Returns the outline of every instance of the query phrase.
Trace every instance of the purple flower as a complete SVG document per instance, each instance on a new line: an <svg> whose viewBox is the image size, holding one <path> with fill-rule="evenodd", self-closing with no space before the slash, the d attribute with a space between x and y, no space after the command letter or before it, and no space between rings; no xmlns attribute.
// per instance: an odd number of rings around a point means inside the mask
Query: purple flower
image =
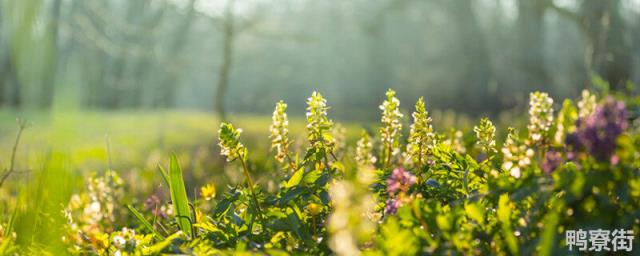
<svg viewBox="0 0 640 256"><path fill-rule="evenodd" d="M416 176L405 170L401 167L394 169L391 175L387 180L387 192L391 195L398 193L400 191L407 191L411 185L416 184Z"/></svg>
<svg viewBox="0 0 640 256"><path fill-rule="evenodd" d="M401 206L401 202L399 200L393 199L388 199L384 210L385 214L390 215L395 214L400 206Z"/></svg>
<svg viewBox="0 0 640 256"><path fill-rule="evenodd" d="M162 205L160 198L156 195L152 195L144 201L144 208L146 211L150 211L154 216L165 218L166 216L162 210L160 209Z"/></svg>
<svg viewBox="0 0 640 256"><path fill-rule="evenodd" d="M607 97L602 103L598 105L592 114L584 118L577 121L577 131L573 134L567 137L567 143L573 146L574 150L585 148L592 156L601 161L610 161L615 152L617 138L628 128L627 113L624 102L615 100L611 97Z"/></svg>
<svg viewBox="0 0 640 256"><path fill-rule="evenodd" d="M394 169L391 175L387 180L387 191L389 194L390 198L387 200L384 212L387 214L395 214L398 208L408 201L407 193L412 185L416 183L416 176L401 167Z"/></svg>
<svg viewBox="0 0 640 256"><path fill-rule="evenodd" d="M563 163L562 155L559 152L551 150L551 151L546 152L542 163L542 168L545 173L548 174L552 173L555 170Z"/></svg>

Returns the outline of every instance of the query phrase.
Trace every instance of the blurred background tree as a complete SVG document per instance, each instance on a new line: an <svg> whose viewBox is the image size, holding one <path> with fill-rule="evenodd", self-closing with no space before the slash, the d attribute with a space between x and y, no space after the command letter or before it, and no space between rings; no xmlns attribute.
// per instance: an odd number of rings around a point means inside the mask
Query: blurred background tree
<svg viewBox="0 0 640 256"><path fill-rule="evenodd" d="M546 90L556 97L576 96L582 88L590 87L593 75L601 76L616 90L624 90L626 81L640 82L640 1L636 0L360 0L241 0L0 0L0 105L4 108L54 110L91 109L103 110L138 109L181 109L214 111L223 118L227 112L268 114L277 100L286 100L294 113L303 111L305 98L314 89L320 90L330 101L338 118L371 120L377 117L370 109L378 105L388 87L397 89L401 102L413 102L422 94L430 108L449 109L473 115L495 113L524 105L527 93L533 90Z"/></svg>

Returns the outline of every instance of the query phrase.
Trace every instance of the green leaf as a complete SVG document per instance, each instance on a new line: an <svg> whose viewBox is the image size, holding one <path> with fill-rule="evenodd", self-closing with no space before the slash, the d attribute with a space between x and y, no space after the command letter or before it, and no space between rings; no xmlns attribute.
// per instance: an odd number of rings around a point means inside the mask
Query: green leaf
<svg viewBox="0 0 640 256"><path fill-rule="evenodd" d="M464 172L463 181L463 185L465 192L466 195L469 195L469 190L468 186L469 182L469 168L466 168Z"/></svg>
<svg viewBox="0 0 640 256"><path fill-rule="evenodd" d="M330 197L327 191L321 191L320 194L320 198L322 203L326 205L328 205L330 202Z"/></svg>
<svg viewBox="0 0 640 256"><path fill-rule="evenodd" d="M14 239L6 238L0 244L0 254L5 255L10 255L11 251L11 243L13 240Z"/></svg>
<svg viewBox="0 0 640 256"><path fill-rule="evenodd" d="M439 228L445 231L449 231L451 228L450 220L444 215L439 215L437 216L436 217L436 222Z"/></svg>
<svg viewBox="0 0 640 256"><path fill-rule="evenodd" d="M316 180L316 185L320 187L322 187L326 185L330 179L331 178L329 174L325 172L323 172L321 176Z"/></svg>
<svg viewBox="0 0 640 256"><path fill-rule="evenodd" d="M169 182L170 192L177 223L181 230L186 234L192 234L192 222L193 218L188 199L184 183L181 169L178 163L177 157L174 155L172 155L170 163L169 174Z"/></svg>
<svg viewBox="0 0 640 256"><path fill-rule="evenodd" d="M505 240L510 251L514 255L519 255L518 243L517 239L513 233L510 220L511 216L511 209L510 202L508 194L502 194L499 199L497 214L498 219L501 223L502 228L502 232L505 238Z"/></svg>
<svg viewBox="0 0 640 256"><path fill-rule="evenodd" d="M466 155L465 158L467 165L468 168L473 169L477 169L479 168L479 164L477 162L472 156L468 155Z"/></svg>
<svg viewBox="0 0 640 256"><path fill-rule="evenodd" d="M435 188L439 188L440 186L440 185L437 180L432 179L428 179L426 182L427 185Z"/></svg>
<svg viewBox="0 0 640 256"><path fill-rule="evenodd" d="M304 157L304 162L310 161L312 156L313 157L316 153L316 148L309 148Z"/></svg>
<svg viewBox="0 0 640 256"><path fill-rule="evenodd" d="M391 217L385 224L380 226L381 234L378 239L378 240L381 245L385 255L418 255L419 244L420 242L416 236L409 230L401 226L400 222L395 217Z"/></svg>
<svg viewBox="0 0 640 256"><path fill-rule="evenodd" d="M290 188L299 184L302 180L304 174L304 170L305 169L301 168L292 175L292 176L287 182L284 186L286 188Z"/></svg>
<svg viewBox="0 0 640 256"><path fill-rule="evenodd" d="M503 223L509 223L511 212L509 205L509 199L508 194L503 194L499 197L499 201L497 213L498 220Z"/></svg>
<svg viewBox="0 0 640 256"><path fill-rule="evenodd" d="M315 182L322 176L323 172L322 170L315 170L308 172L304 177L303 181L307 184L312 184Z"/></svg>
<svg viewBox="0 0 640 256"><path fill-rule="evenodd" d="M284 206L288 204L290 201L295 199L305 191L300 187L296 187L284 193L280 199L279 204L280 206Z"/></svg>
<svg viewBox="0 0 640 256"><path fill-rule="evenodd" d="M217 218L218 217L223 214L227 211L231 204L230 200L224 199L218 203L214 211L213 216Z"/></svg>
<svg viewBox="0 0 640 256"><path fill-rule="evenodd" d="M172 244L174 240L184 235L182 232L176 232L162 241L148 247L143 247L143 255L155 255L161 253L164 249Z"/></svg>
<svg viewBox="0 0 640 256"><path fill-rule="evenodd" d="M467 216L479 223L481 225L485 224L484 223L484 210L481 206L476 203L469 203L464 206Z"/></svg>
<svg viewBox="0 0 640 256"><path fill-rule="evenodd" d="M560 220L560 215L564 208L564 202L554 197L551 201L550 205L552 209L543 219L544 227L540 237L539 250L540 255L553 255L553 250L555 246L557 227Z"/></svg>
<svg viewBox="0 0 640 256"><path fill-rule="evenodd" d="M292 232L297 236L302 239L305 243L310 245L315 243L312 239L312 237L302 224L302 223L298 216L295 212L293 212L288 215L286 220L285 221L291 231Z"/></svg>
<svg viewBox="0 0 640 256"><path fill-rule="evenodd" d="M156 236L160 239L165 239L165 237L163 236L153 228L153 227L144 217L144 216L131 205L127 205L127 207L131 212L141 223L144 227L150 231Z"/></svg>
<svg viewBox="0 0 640 256"><path fill-rule="evenodd" d="M339 162L333 162L331 165L332 168L337 170L341 172L342 173L344 173L346 169L346 168L343 163Z"/></svg>

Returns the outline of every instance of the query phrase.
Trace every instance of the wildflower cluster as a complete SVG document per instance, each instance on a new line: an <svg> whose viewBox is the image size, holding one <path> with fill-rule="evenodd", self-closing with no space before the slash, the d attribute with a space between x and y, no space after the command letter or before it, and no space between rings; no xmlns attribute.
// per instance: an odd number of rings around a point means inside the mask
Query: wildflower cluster
<svg viewBox="0 0 640 256"><path fill-rule="evenodd" d="M482 150L486 154L492 153L496 151L495 146L496 148L495 135L496 129L492 122L487 118L482 118L479 125L474 127L474 131L476 135L477 144Z"/></svg>
<svg viewBox="0 0 640 256"><path fill-rule="evenodd" d="M463 135L464 135L462 131L454 129L453 128L442 142L442 144L446 146L456 152L461 154L465 154L466 152L466 148L463 143Z"/></svg>
<svg viewBox="0 0 640 256"><path fill-rule="evenodd" d="M136 253L141 251L140 248L144 247L152 241L152 235L137 235L134 229L126 228L126 227L119 231L115 232L110 235L111 238L110 241L115 250L113 253L115 255L135 255Z"/></svg>
<svg viewBox="0 0 640 256"><path fill-rule="evenodd" d="M117 221L123 219L120 210L119 205L124 195L123 180L113 171L108 171L102 176L89 178L86 193L74 194L64 212L67 219L67 225L68 233L63 237L64 241L72 245L71 252L84 251L89 251L98 253L102 253L109 247L108 234ZM88 244L82 241L88 239L93 242Z"/></svg>
<svg viewBox="0 0 640 256"><path fill-rule="evenodd" d="M275 149L276 151L275 159L282 163L288 156L289 152L289 147L290 143L289 138L289 132L288 127L289 123L288 118L286 112L287 104L280 100L277 104L272 116L272 124L270 128L271 149Z"/></svg>
<svg viewBox="0 0 640 256"><path fill-rule="evenodd" d="M534 151L530 148L528 148L526 144L522 142L518 135L516 130L512 128L509 128L508 136L502 148L503 157L503 161L502 168L507 171L509 171L510 175L516 178L520 178L522 170L526 168L531 165L532 159L534 155Z"/></svg>
<svg viewBox="0 0 640 256"><path fill-rule="evenodd" d="M627 118L628 114L626 110L624 102L619 101L607 96L602 104L598 105L592 114L578 120L577 128L576 132L567 138L568 142L576 149L584 148L597 159L601 161L607 161L616 162L615 152L617 139L629 126Z"/></svg>
<svg viewBox="0 0 640 256"><path fill-rule="evenodd" d="M546 93L538 92L530 93L529 112L529 120L528 129L530 142L533 144L543 143L546 138L554 120L553 99Z"/></svg>
<svg viewBox="0 0 640 256"><path fill-rule="evenodd" d="M221 123L218 133L219 133L219 145L221 149L221 155L226 156L228 163L237 159L244 160L248 153L248 151L244 145L238 141L242 132L242 129L235 129L232 124L226 123Z"/></svg>
<svg viewBox="0 0 640 256"><path fill-rule="evenodd" d="M221 155L227 156L227 161L230 162L239 159L243 169L243 172L247 186L251 194L258 216L262 216L262 214L254 187L254 183L246 163L245 163L248 157L248 151L240 141L240 135L242 131L241 129L235 129L230 123L222 123L219 130L219 145L221 148Z"/></svg>
<svg viewBox="0 0 640 256"><path fill-rule="evenodd" d="M307 132L310 143L310 147L319 150L324 150L328 152L332 151L335 145L335 141L332 135L333 123L327 116L327 112L328 108L326 104L327 102L320 93L314 91L307 101L307 111L306 115L307 119Z"/></svg>
<svg viewBox="0 0 640 256"><path fill-rule="evenodd" d="M167 202L163 203L159 196L154 194L148 197L144 202L144 210L151 213L155 217L164 219L174 215L173 206Z"/></svg>
<svg viewBox="0 0 640 256"><path fill-rule="evenodd" d="M347 143L346 132L346 128L342 125L339 123L335 123L335 124L332 130L332 135L334 139L335 145L334 151L337 152L342 152L346 149Z"/></svg>
<svg viewBox="0 0 640 256"><path fill-rule="evenodd" d="M591 93L587 90L583 90L581 95L581 99L579 100L577 104L578 108L578 117L582 119L587 117L592 114L595 110L597 105L597 100L595 95Z"/></svg>
<svg viewBox="0 0 640 256"><path fill-rule="evenodd" d="M363 130L360 139L357 141L355 159L358 164L358 166L362 167L373 166L377 160L375 156L372 154L373 144L369 135L366 131Z"/></svg>
<svg viewBox="0 0 640 256"><path fill-rule="evenodd" d="M410 194L408 193L411 186L415 184L417 180L416 176L411 173L400 167L393 170L392 175L386 180L387 186L387 192L390 196L390 199L386 202L385 213L388 214L394 214L400 206L410 201Z"/></svg>
<svg viewBox="0 0 640 256"><path fill-rule="evenodd" d="M564 253L567 245L561 232L600 223L598 228L609 228L607 223L616 223L626 230L639 230L640 182L637 171L639 134L632 132L636 123L627 109L629 103L606 96L589 114L579 118L577 110L570 101L565 101L554 124L550 98L541 93L532 94L532 117L545 125L529 125L529 138L522 138L514 128L510 128L501 150L496 149L496 126L485 117L474 128L451 129L450 135L434 132L423 99L418 100L407 144L399 143L400 123L399 103L391 90L383 106L383 127L374 139L364 130L354 147L348 144L345 129L333 124L326 115L326 101L315 92L309 100L308 125L309 149L302 159L295 151L285 147L293 143L288 138L286 107L282 101L276 105L270 137L276 158L281 161L291 154L296 155L294 172L272 177L274 164L265 157L249 161L248 151L240 141L240 130L224 122L219 128L221 155L241 163L247 185L235 184L217 192L213 182L201 180L189 170L185 180L176 155L172 157L167 171L160 167L158 182L166 182L142 201L126 199L123 181L113 171L88 179L87 189L73 196L64 211L67 221L62 238L70 255L151 255L174 254L215 255L221 254L316 255L449 255L551 255ZM22 214L16 222L0 219L0 254L21 254L20 248L12 245L29 239L13 233L16 227L26 226ZM389 160L392 151L406 146L405 158ZM250 167L259 171L261 184L254 184L249 174ZM372 150L377 139L383 142L382 151ZM547 144L550 130L556 132L553 144ZM156 185L131 186L130 195L140 194L132 189ZM192 184L203 185L195 190ZM187 191L200 196L190 197Z"/></svg>
<svg viewBox="0 0 640 256"><path fill-rule="evenodd" d="M407 147L407 156L412 160L414 167L421 168L435 145L435 134L433 131L432 122L431 118L426 110L424 101L422 97L420 97L415 106L415 111L412 115L414 121L410 128L410 132Z"/></svg>
<svg viewBox="0 0 640 256"><path fill-rule="evenodd" d="M554 150L549 150L551 151L546 152L542 163L542 169L545 173L549 174L555 170L559 167L560 167L564 160L561 153Z"/></svg>
<svg viewBox="0 0 640 256"><path fill-rule="evenodd" d="M379 106L382 111L382 115L381 119L382 125L380 129L380 137L382 144L382 151L385 158L384 161L384 165L389 165L392 157L398 154L400 150L399 146L402 126L400 119L404 116L399 110L400 102L395 96L395 91L389 89L386 93L387 99Z"/></svg>

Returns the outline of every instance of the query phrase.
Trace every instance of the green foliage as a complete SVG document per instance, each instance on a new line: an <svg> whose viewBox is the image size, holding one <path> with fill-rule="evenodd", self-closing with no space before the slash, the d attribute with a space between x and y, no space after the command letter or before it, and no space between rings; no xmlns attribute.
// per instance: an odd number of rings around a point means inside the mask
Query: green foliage
<svg viewBox="0 0 640 256"><path fill-rule="evenodd" d="M50 246L46 251L59 252L62 247L44 235L42 245L32 246L25 241L41 236L26 237L23 231L41 222L62 231L67 252L74 254L122 254L126 255L173 254L223 255L227 254L382 255L545 255L566 254L564 230L625 228L640 232L637 220L640 215L640 138L638 116L634 111L640 104L640 99L615 95L620 103L626 104L625 120L596 119L610 125L623 124L624 129L615 139L614 159L604 161L571 140L577 137L583 140L602 138L580 134L575 122L585 121L571 101L566 99L556 118L548 97L541 93L532 94L532 119L549 123L528 126L528 138L524 139L514 128L509 128L503 143L498 147L497 129L489 119L483 118L476 127L464 127L467 133L442 134L434 131L423 101L419 99L407 144L401 145L399 103L391 90L382 106L384 116L379 138L372 138L364 130L359 137L346 140L356 144L339 150L324 98L315 92L310 99L306 125L308 145L275 150L274 155L285 153L284 158L254 158L240 141L240 130L225 122L218 131L221 154L228 159L224 171L245 179L245 184L232 184L216 195L213 184L189 201L190 167L183 173L175 155L171 156L168 171L160 167L156 180L168 186L170 200L141 200L135 195L129 203L124 196L125 183L114 170L89 178L87 189L71 197L65 210L66 224L56 226L54 221L65 220L60 216L43 216L35 213L42 209L57 209L46 202L48 197L34 186L38 201L27 204L27 209L17 209L15 216L3 221L5 229L0 237L0 252L8 253L33 251ZM283 144L284 106L278 103L270 133L281 137L271 143ZM585 118L595 118L609 100L597 104ZM40 174L63 185L68 174L57 177ZM286 160L291 172L280 172L281 160ZM68 199L52 195L53 203ZM407 147L406 155L391 152ZM382 142L379 151L374 150L374 141ZM288 154L305 157L293 161ZM250 174L260 175L255 184ZM296 143L287 139L287 145Z"/></svg>
<svg viewBox="0 0 640 256"><path fill-rule="evenodd" d="M554 144L561 145L565 143L566 137L569 134L575 132L575 124L579 117L578 112L573 103L570 99L565 99L563 103L562 107L558 115L556 129L556 133L554 139ZM591 109L588 113L584 112L581 118L588 116L592 112ZM595 100L595 96L593 99Z"/></svg>

